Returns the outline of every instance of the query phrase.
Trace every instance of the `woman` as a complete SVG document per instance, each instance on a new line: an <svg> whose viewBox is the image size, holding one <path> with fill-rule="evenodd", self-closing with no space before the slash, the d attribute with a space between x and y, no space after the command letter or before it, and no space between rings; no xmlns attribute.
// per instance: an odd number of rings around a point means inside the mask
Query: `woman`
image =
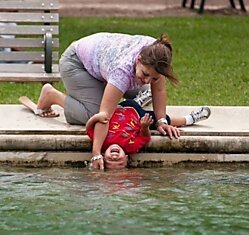
<svg viewBox="0 0 249 235"><path fill-rule="evenodd" d="M63 54L60 60L60 71L68 96L65 95L48 84L44 86L37 104L38 109L47 110L40 115L47 117L52 116L56 113L51 109L51 104L57 104L63 107L67 122L71 124L85 124L91 116L99 112L106 112L109 120L111 118L117 105L122 97L130 98L134 98L138 91L142 89L147 89L149 84L151 87L153 107L157 124L157 130L163 135L167 134L170 138L174 137L179 138L179 130L168 124L165 118L166 114L166 94L165 83L167 78L173 84L177 84L178 81L174 74L171 66L172 56L172 48L167 36L163 35L157 40L152 37L140 35L133 35L114 33L96 33L72 43ZM102 153L99 152L107 133L109 124L96 123L94 133L97 138L94 142L92 151L93 157ZM103 168L103 159L98 159L93 162L93 168Z"/></svg>

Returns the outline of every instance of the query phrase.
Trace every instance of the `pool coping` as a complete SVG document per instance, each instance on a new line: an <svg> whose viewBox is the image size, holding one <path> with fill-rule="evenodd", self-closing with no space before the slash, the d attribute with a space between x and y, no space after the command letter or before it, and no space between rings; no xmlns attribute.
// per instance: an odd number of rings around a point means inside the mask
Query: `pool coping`
<svg viewBox="0 0 249 235"><path fill-rule="evenodd" d="M168 165L186 161L197 162L249 162L249 107L245 106L211 106L212 115L209 119L195 125L188 127L181 128L181 138L171 140L167 137L161 136L155 131L152 132L152 141L139 153L131 156L132 161L134 166L163 165ZM16 164L23 165L25 163L32 165L56 165L60 166L69 163L82 165L90 159L91 142L86 134L84 126L72 126L66 123L63 111L59 106L53 106L60 114L60 118L48 119L41 118L34 115L21 105L0 105L0 115L1 119L0 128L0 164ZM185 115L198 106L168 106L167 110L170 115Z"/></svg>

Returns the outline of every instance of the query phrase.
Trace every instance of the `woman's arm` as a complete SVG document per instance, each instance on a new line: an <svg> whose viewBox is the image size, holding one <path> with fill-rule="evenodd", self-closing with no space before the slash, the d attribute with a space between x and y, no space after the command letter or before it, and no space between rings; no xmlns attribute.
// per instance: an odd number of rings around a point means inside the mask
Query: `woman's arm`
<svg viewBox="0 0 249 235"><path fill-rule="evenodd" d="M165 78L164 76L160 76L160 79L157 81L151 83L152 96L153 108L157 120L166 116L166 104L167 94L166 89Z"/></svg>
<svg viewBox="0 0 249 235"><path fill-rule="evenodd" d="M166 104L167 94L166 90L165 81L166 81L164 76L161 76L159 80L153 83L151 83L152 96L153 104L153 110L154 110L157 121L163 118L164 120L166 116ZM172 138L173 135L176 139L177 138L181 135L180 134L179 130L175 127L162 123L160 123L157 128L157 129L160 133L164 135L168 134L171 140Z"/></svg>
<svg viewBox="0 0 249 235"><path fill-rule="evenodd" d="M102 99L100 107L100 112L105 112L107 116L107 119L110 120L119 102L123 95L123 93L117 88L111 84L107 83ZM92 156L100 155L101 153L101 149L104 141L107 135L109 126L109 123L105 124L98 122L95 125L94 131L94 135L92 151ZM97 168L104 169L104 163L102 158L98 160L92 162L92 166L93 168Z"/></svg>

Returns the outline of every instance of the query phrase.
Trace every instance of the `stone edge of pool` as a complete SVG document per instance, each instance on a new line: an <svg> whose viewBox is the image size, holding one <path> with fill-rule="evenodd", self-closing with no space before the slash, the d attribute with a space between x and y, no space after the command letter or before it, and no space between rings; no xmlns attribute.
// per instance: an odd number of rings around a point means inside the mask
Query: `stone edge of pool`
<svg viewBox="0 0 249 235"><path fill-rule="evenodd" d="M249 107L211 106L212 115L209 119L190 127L181 128L181 138L171 140L167 137L160 136L157 132L153 132L151 142L143 149L142 153L134 154L131 157L131 165L135 167L149 167L171 165L182 163L234 163L236 162L249 163ZM58 107L53 107L61 113L60 117L55 119L46 119L37 117L31 113L21 105L0 105L0 165L7 164L21 166L70 166L85 167L90 158L91 143L85 132L84 126L71 126L66 124L62 110ZM176 115L184 115L197 108L194 106L168 106L167 109L171 116Z"/></svg>
<svg viewBox="0 0 249 235"><path fill-rule="evenodd" d="M209 154L205 153L141 153L137 154L131 154L131 167L157 167L170 166L182 164L186 165L199 163L203 165L215 163L215 164L232 163L242 163L248 165L249 161L249 154L238 154L216 153ZM90 152L0 152L0 164L3 165L19 166L40 167L86 167L89 162L91 156Z"/></svg>

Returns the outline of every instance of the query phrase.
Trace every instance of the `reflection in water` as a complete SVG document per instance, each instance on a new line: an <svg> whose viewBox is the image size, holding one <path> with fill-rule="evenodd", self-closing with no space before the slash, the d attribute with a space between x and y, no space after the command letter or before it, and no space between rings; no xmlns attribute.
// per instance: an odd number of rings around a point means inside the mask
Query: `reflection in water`
<svg viewBox="0 0 249 235"><path fill-rule="evenodd" d="M249 178L248 169L217 169L212 170L202 169L169 168L147 169L130 169L102 172L83 169L60 169L54 168L50 169L6 168L1 167L0 172L0 234L133 234L248 234L249 228L249 199L248 194Z"/></svg>

